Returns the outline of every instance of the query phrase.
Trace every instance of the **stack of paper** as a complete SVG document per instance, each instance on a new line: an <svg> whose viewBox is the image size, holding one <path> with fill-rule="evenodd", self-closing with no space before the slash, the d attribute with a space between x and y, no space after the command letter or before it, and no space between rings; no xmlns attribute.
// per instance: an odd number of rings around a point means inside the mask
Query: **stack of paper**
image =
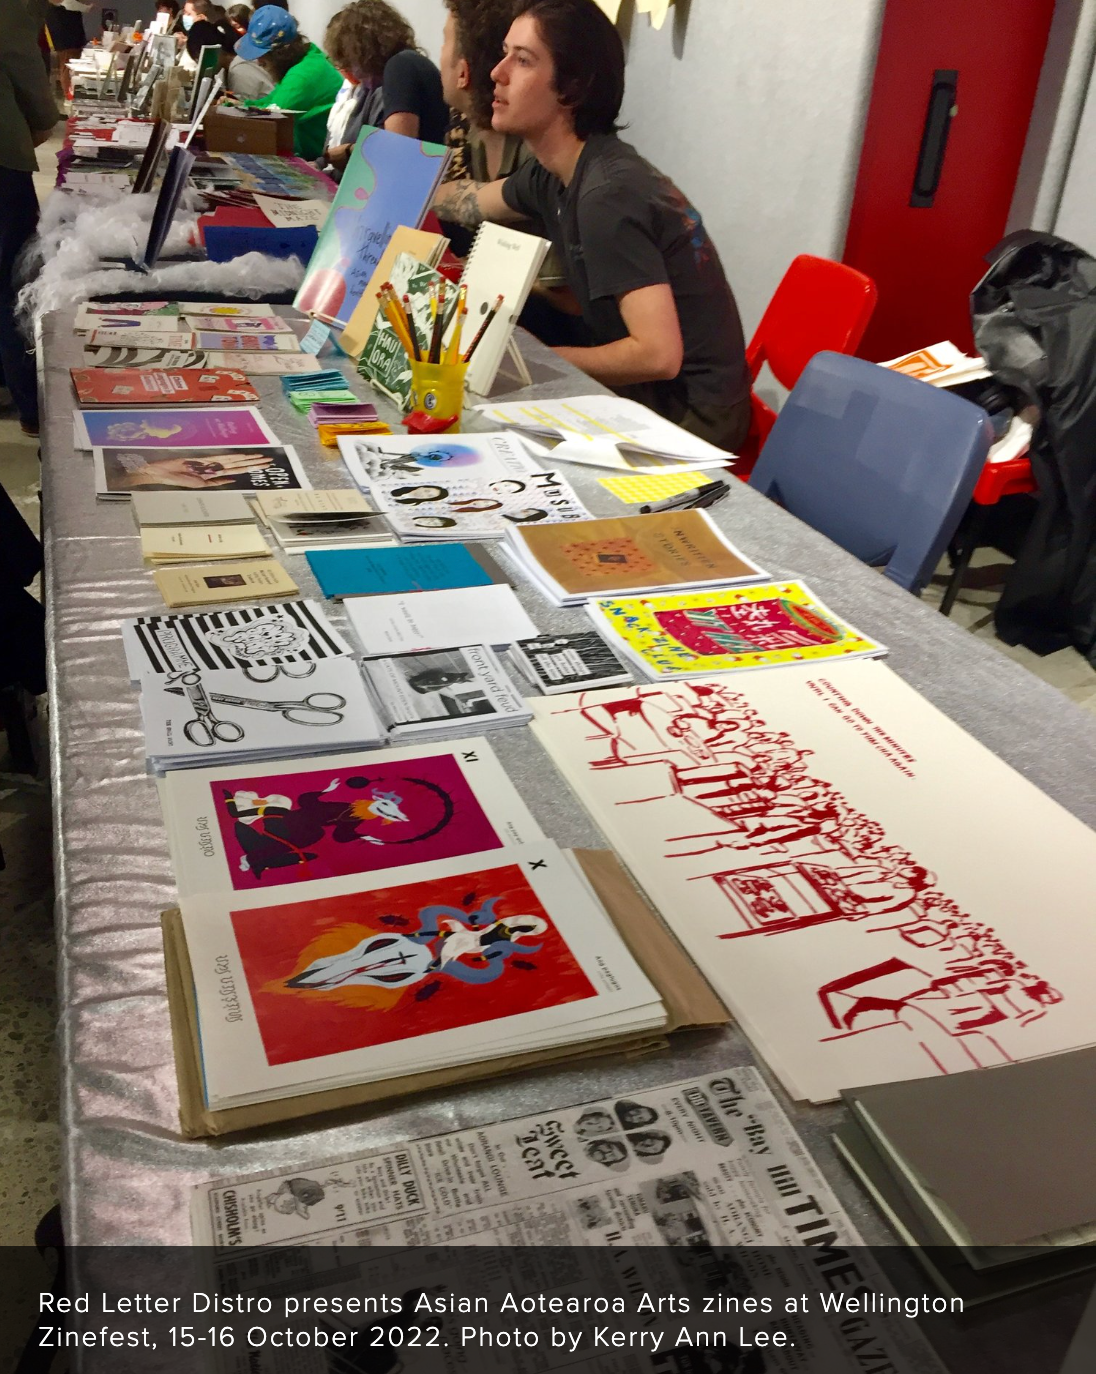
<svg viewBox="0 0 1096 1374"><path fill-rule="evenodd" d="M377 596L398 593L420 593L504 585L507 579L488 554L454 542L428 549L394 546L373 549L321 550L307 553L309 565L325 596L334 599Z"/></svg>
<svg viewBox="0 0 1096 1374"><path fill-rule="evenodd" d="M223 524L190 524L177 526L157 525L142 529L140 538L142 557L150 564L194 563L227 559L268 558L270 551L258 528L241 523Z"/></svg>
<svg viewBox="0 0 1096 1374"><path fill-rule="evenodd" d="M1091 1106L1096 1088L1096 1051L1091 1048L955 1077L945 1076L851 1090L843 1094L853 1116L836 1137L837 1148L905 1240L921 1249L942 1287L973 1303L1096 1266L1096 1145L1091 1128ZM1037 1123L1035 1131L1017 1131L1018 1122Z"/></svg>
<svg viewBox="0 0 1096 1374"><path fill-rule="evenodd" d="M160 567L154 571L153 578L167 606L173 609L184 609L195 606L256 600L267 597L296 596L300 589L284 567L274 558L254 558L243 561L231 561L182 567Z"/></svg>
<svg viewBox="0 0 1096 1374"><path fill-rule="evenodd" d="M590 690L631 682L632 676L598 634L588 631L579 633L540 636L511 645L510 654L524 674L546 695L583 690Z"/></svg>
<svg viewBox="0 0 1096 1374"><path fill-rule="evenodd" d="M84 348L84 362L90 368L156 369L165 368L195 369L200 368L237 370L248 375L313 374L321 370L321 364L315 356L303 353L263 352L236 353L187 347L183 348L150 346L143 340L139 346L112 345Z"/></svg>
<svg viewBox="0 0 1096 1374"><path fill-rule="evenodd" d="M823 1102L852 1087L977 1070L1096 1043L1091 994L1096 978L1092 915L1096 907L1096 835L941 714L880 662L854 661L780 672L662 683L531 701L537 736L758 1049L794 1097Z"/></svg>
<svg viewBox="0 0 1096 1374"><path fill-rule="evenodd" d="M241 491L181 491L134 491L130 499L132 515L139 528L151 526L254 524L255 516L250 504Z"/></svg>
<svg viewBox="0 0 1096 1374"><path fill-rule="evenodd" d="M385 521L359 492L349 489L259 493L254 498L255 509L280 546L289 553L339 545L358 545L390 539L390 532Z"/></svg>
<svg viewBox="0 0 1096 1374"><path fill-rule="evenodd" d="M512 528L588 520L591 515L559 472L544 469L520 437L501 433L440 436L429 440L403 436L384 439L342 438L339 449L354 480L386 515L393 530L407 542L501 539Z"/></svg>
<svg viewBox="0 0 1096 1374"><path fill-rule="evenodd" d="M204 308L199 304L181 307L180 328L195 331L214 331L232 334L253 334L257 333L280 334L294 334L293 326L284 319L277 316L231 317L193 313Z"/></svg>
<svg viewBox="0 0 1096 1374"><path fill-rule="evenodd" d="M469 586L458 590L409 592L405 594L349 597L344 603L352 629L366 655L379 656L402 652L412 653L477 644L504 647L517 640L536 637L538 630L508 585Z"/></svg>
<svg viewBox="0 0 1096 1374"><path fill-rule="evenodd" d="M274 677L247 668L197 669L145 676L139 688L149 770L159 773L171 768L208 766L214 760L230 764L244 759L307 756L378 744L384 737L355 661L342 656L306 665L300 671L282 668Z"/></svg>
<svg viewBox="0 0 1096 1374"><path fill-rule="evenodd" d="M574 862L553 845L544 843L423 864L412 873L393 868L373 875L333 878L311 885L307 898L297 892L193 896L181 902L182 922L193 975L207 1106L218 1110L542 1049L578 1044L666 1025L667 1011ZM226 979L235 990L240 1016L226 1019L223 998Z"/></svg>
<svg viewBox="0 0 1096 1374"><path fill-rule="evenodd" d="M165 401L175 404L196 404L258 402L259 394L243 372L236 370L189 368L161 369L120 369L87 368L71 370L71 375L80 405L147 405Z"/></svg>
<svg viewBox="0 0 1096 1374"><path fill-rule="evenodd" d="M541 841L545 838L484 738L464 738L458 748L439 743L273 763L251 762L242 769L223 767L174 771L160 780L159 790L179 894L267 890L343 875L364 874Z"/></svg>
<svg viewBox="0 0 1096 1374"><path fill-rule="evenodd" d="M704 510L683 510L587 521L573 525L531 526L511 529L507 535L507 549L530 578L558 605L579 605L591 597L760 581L767 575L727 541Z"/></svg>
<svg viewBox="0 0 1096 1374"><path fill-rule="evenodd" d="M490 420L541 440L558 441L552 458L633 472L664 471L667 465L686 463L693 467L725 467L734 456L694 436L638 403L607 394L550 400L480 405L478 409Z"/></svg>
<svg viewBox="0 0 1096 1374"><path fill-rule="evenodd" d="M412 653L364 660L361 669L392 740L456 738L490 727L525 725L531 718L531 712L516 690L495 654L483 644L429 653Z"/></svg>
<svg viewBox="0 0 1096 1374"><path fill-rule="evenodd" d="M277 352L296 353L300 351L299 341L294 333L239 333L152 329L132 330L113 328L96 328L87 335L87 345L93 349L108 347L138 347L150 349L184 350L199 349L231 354L238 352ZM242 368L246 365L239 360L234 360L237 366ZM163 322L148 321L149 326Z"/></svg>
<svg viewBox="0 0 1096 1374"><path fill-rule="evenodd" d="M648 680L674 678L883 655L887 650L835 616L802 582L766 583L710 591L603 599L587 602L587 611L600 634Z"/></svg>
<svg viewBox="0 0 1096 1374"><path fill-rule="evenodd" d="M149 674L164 674L199 669L243 668L252 681L270 681L294 673L308 677L314 662L351 655L351 647L335 629L318 603L307 600L263 604L187 615L146 616L122 622L122 636L131 682L138 684Z"/></svg>

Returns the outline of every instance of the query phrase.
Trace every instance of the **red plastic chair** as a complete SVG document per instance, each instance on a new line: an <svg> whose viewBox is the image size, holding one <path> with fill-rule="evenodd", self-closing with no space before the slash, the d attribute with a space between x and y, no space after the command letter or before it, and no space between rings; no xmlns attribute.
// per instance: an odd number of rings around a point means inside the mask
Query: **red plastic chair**
<svg viewBox="0 0 1096 1374"><path fill-rule="evenodd" d="M808 362L820 351L854 354L868 325L877 300L877 288L870 277L843 264L806 254L795 257L775 292L746 351L751 380L755 382L763 364L767 362L776 380L789 391L795 385ZM752 391L750 432L732 469L737 477L747 479L776 419L776 413Z"/></svg>

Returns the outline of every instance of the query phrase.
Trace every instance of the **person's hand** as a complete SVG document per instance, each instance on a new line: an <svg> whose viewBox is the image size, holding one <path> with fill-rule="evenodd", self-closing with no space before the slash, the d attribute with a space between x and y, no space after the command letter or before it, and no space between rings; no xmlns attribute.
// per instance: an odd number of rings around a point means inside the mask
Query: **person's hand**
<svg viewBox="0 0 1096 1374"><path fill-rule="evenodd" d="M215 459L187 458L183 457L150 462L143 468L131 473L130 486L167 485L189 489L207 489L231 485L238 476L248 472L261 470L270 465L271 459L265 455L245 454L228 454Z"/></svg>
<svg viewBox="0 0 1096 1374"><path fill-rule="evenodd" d="M349 142L344 144L330 146L326 152L327 159L331 166L341 172L345 170L353 147Z"/></svg>

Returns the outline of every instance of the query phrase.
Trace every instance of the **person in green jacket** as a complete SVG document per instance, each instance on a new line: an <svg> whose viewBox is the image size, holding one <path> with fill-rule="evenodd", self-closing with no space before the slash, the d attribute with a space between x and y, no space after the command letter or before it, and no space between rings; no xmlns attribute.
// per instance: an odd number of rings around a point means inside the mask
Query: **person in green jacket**
<svg viewBox="0 0 1096 1374"><path fill-rule="evenodd" d="M328 116L343 79L320 49L299 32L296 20L285 10L269 3L253 11L247 31L236 45L236 55L248 61L257 61L277 83L268 95L239 102L246 108L259 109L273 107L295 112L294 150L298 156L310 160L318 158L323 151Z"/></svg>

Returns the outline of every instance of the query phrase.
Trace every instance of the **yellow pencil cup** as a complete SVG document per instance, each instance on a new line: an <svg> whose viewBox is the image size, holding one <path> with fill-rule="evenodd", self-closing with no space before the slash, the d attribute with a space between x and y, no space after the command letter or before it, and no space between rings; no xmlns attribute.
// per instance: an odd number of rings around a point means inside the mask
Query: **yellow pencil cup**
<svg viewBox="0 0 1096 1374"><path fill-rule="evenodd" d="M467 364L460 362L449 364L433 364L421 362L412 362L411 367L412 374L410 408L414 412L422 412L431 418L458 417L452 430L459 431L459 421L463 406L464 387Z"/></svg>

